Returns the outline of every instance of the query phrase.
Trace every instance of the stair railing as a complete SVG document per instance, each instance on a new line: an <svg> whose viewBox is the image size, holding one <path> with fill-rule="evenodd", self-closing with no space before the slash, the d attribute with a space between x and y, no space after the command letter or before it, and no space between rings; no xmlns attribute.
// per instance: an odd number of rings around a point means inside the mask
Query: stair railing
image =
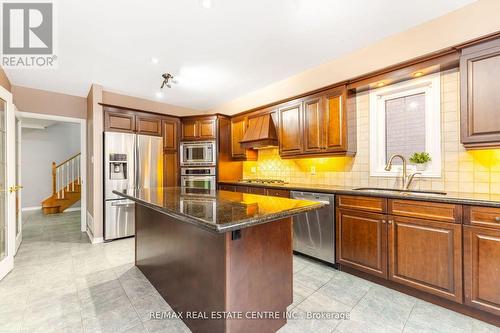
<svg viewBox="0 0 500 333"><path fill-rule="evenodd" d="M58 199L65 199L65 190L69 192L70 188L73 192L75 189L75 184L80 185L81 183L81 170L80 166L81 158L81 153L79 153L59 164L55 162L52 163L52 178L53 196L57 195Z"/></svg>

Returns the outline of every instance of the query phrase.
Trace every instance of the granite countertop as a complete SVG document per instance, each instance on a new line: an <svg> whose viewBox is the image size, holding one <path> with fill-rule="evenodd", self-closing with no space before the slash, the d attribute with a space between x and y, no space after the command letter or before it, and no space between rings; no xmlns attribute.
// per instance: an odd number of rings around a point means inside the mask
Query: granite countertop
<svg viewBox="0 0 500 333"><path fill-rule="evenodd" d="M112 191L116 194L163 213L180 221L194 224L211 231L222 233L274 221L323 207L325 203L268 196L225 191L192 189L175 187L167 188L153 188L129 189L122 191Z"/></svg>
<svg viewBox="0 0 500 333"><path fill-rule="evenodd" d="M380 191L375 191L357 190L352 187L348 187L328 185L302 184L292 183L282 184L270 184L252 183L236 181L220 181L219 184L272 188L287 189L287 190L302 191L325 193L351 195L357 195L381 197L400 199L405 199L423 201L427 201L448 203L468 205L476 205L481 206L496 207L500 208L500 194L486 194L472 193L448 192L444 195L434 194L426 194L422 193L418 194L396 192Z"/></svg>

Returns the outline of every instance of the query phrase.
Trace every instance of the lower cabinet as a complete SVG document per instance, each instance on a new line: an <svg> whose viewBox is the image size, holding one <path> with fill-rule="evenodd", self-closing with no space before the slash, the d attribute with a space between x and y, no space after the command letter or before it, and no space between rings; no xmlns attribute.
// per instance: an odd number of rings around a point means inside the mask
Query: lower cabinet
<svg viewBox="0 0 500 333"><path fill-rule="evenodd" d="M388 237L389 279L394 281L462 304L462 228L461 224L442 222L395 216L389 216L388 223Z"/></svg>
<svg viewBox="0 0 500 333"><path fill-rule="evenodd" d="M384 214L369 213L362 211L338 209L337 214L336 228L337 260L340 264L354 268L383 278L387 278L387 237L386 218Z"/></svg>
<svg viewBox="0 0 500 333"><path fill-rule="evenodd" d="M500 316L500 229L494 229L472 226L463 226L464 236L464 278L465 304L478 309Z"/></svg>
<svg viewBox="0 0 500 333"><path fill-rule="evenodd" d="M217 187L221 190L237 192L246 193L265 195L278 197L282 197L289 198L290 196L290 190L272 188L256 187L251 186L233 185L221 184Z"/></svg>

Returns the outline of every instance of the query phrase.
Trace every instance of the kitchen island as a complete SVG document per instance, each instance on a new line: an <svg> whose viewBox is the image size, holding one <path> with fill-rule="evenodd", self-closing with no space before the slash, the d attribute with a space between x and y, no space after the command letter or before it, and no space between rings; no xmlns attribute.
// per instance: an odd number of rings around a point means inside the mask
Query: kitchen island
<svg viewBox="0 0 500 333"><path fill-rule="evenodd" d="M181 188L156 188L152 189L133 189L115 193L136 202L136 265L193 332L241 333L248 332L275 332L286 323L286 308L293 302L292 281L292 225L291 216L320 208L325 204L316 202L242 193Z"/></svg>

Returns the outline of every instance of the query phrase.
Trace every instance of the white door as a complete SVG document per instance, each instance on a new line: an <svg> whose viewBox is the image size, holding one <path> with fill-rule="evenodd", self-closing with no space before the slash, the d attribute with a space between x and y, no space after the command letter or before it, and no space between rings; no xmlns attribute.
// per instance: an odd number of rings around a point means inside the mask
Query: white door
<svg viewBox="0 0 500 333"><path fill-rule="evenodd" d="M22 203L22 191L19 189L22 189L21 172L21 120L16 114L15 121L15 148L16 146L15 155L15 182L18 186L15 192L15 225L16 223L15 232L16 236L15 237L15 251L14 255L16 254L21 244L22 240L22 209L21 211ZM14 110L17 115L17 109L14 104Z"/></svg>
<svg viewBox="0 0 500 333"><path fill-rule="evenodd" d="M15 225L15 193L18 188L15 184L15 119L12 101L12 95L4 88L0 86L0 280L13 269L13 258L15 251L15 238L16 234Z"/></svg>

